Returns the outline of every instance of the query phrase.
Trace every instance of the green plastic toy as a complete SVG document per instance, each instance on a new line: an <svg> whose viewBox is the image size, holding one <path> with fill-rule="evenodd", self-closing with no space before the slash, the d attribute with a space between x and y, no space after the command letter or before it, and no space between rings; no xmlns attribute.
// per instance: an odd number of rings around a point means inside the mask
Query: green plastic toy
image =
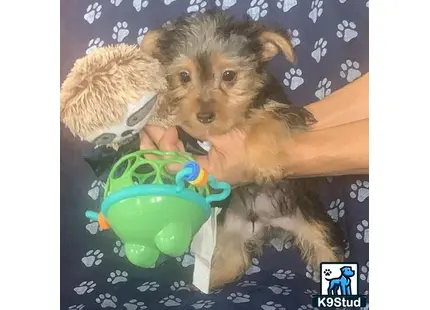
<svg viewBox="0 0 430 310"><path fill-rule="evenodd" d="M220 201L228 197L232 191L229 184L222 182L218 182L195 162L188 154L177 152L163 152L155 150L141 150L122 157L113 167L108 177L100 213L86 210L86 217L98 221L102 230L111 228L124 244L125 253L130 262L140 267L149 268L154 268L161 253L174 257L182 255L186 252L195 234L210 216L211 202ZM167 166L171 164L179 164L184 166L176 175L168 173Z"/></svg>

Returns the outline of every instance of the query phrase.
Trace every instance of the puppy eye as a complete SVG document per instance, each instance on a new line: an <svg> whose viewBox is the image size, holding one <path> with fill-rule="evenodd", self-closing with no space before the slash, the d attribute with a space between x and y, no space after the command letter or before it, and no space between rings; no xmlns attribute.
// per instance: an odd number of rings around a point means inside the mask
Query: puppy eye
<svg viewBox="0 0 430 310"><path fill-rule="evenodd" d="M182 71L181 73L180 71L180 76L181 82L186 83L190 82L191 80L190 74L186 71Z"/></svg>
<svg viewBox="0 0 430 310"><path fill-rule="evenodd" d="M236 76L236 73L234 71L228 70L224 72L222 76L223 81L230 82L234 80Z"/></svg>

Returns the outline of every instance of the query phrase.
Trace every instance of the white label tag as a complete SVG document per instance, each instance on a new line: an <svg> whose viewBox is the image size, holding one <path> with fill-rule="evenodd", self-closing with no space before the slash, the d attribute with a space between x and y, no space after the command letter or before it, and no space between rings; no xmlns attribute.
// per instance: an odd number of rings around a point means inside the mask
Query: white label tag
<svg viewBox="0 0 430 310"><path fill-rule="evenodd" d="M220 212L222 208L212 208L210 217L202 226L195 236L191 244L190 252L195 256L195 260L193 278L193 285L205 294L209 294L209 287L212 258L216 243L217 227L217 216Z"/></svg>

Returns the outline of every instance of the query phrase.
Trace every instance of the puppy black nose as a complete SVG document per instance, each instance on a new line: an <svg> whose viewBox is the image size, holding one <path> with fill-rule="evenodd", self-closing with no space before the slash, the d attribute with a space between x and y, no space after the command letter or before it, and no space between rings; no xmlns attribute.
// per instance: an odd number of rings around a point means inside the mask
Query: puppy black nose
<svg viewBox="0 0 430 310"><path fill-rule="evenodd" d="M197 116L198 121L204 124L208 124L212 122L215 118L215 113L211 112L200 112L202 113L197 113L196 118Z"/></svg>

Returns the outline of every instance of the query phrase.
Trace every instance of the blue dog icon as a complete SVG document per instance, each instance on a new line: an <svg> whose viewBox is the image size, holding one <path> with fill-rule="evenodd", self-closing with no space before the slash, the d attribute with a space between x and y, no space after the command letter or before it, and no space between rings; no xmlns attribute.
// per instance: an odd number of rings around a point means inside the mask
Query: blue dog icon
<svg viewBox="0 0 430 310"><path fill-rule="evenodd" d="M329 281L328 295L332 296L336 295L340 295L344 296L347 295L351 295L351 277L354 276L355 272L349 266L345 266L341 268L340 267L341 274L342 275L337 278L329 279L326 278L327 281ZM338 293L339 287L341 291L340 294Z"/></svg>

